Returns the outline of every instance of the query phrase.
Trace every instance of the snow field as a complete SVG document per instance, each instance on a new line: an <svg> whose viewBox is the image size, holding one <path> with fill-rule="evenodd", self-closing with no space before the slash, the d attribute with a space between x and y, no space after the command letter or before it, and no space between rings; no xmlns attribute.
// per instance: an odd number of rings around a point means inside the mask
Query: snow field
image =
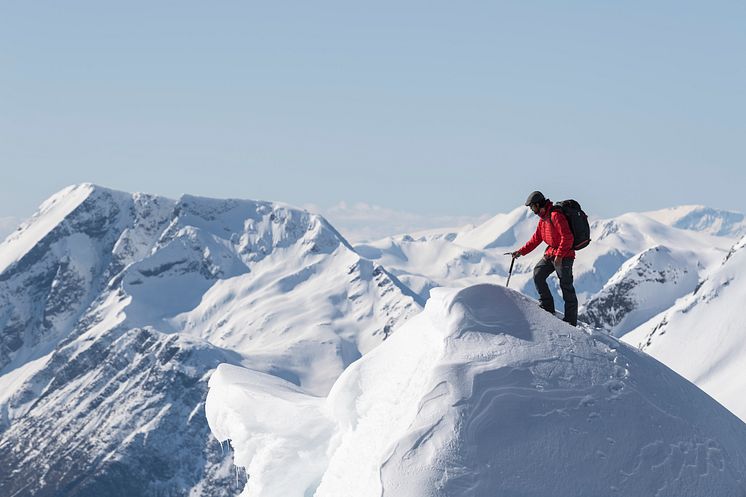
<svg viewBox="0 0 746 497"><path fill-rule="evenodd" d="M344 371L324 402L275 379L261 385L216 374L211 381L208 402L208 422L219 440L230 440L251 476L242 496L325 497L369 496L432 497L515 495L596 496L600 495L663 496L739 495L746 487L746 426L700 390L659 363L604 334L596 334L573 328L537 308L536 302L508 289L492 285L478 285L460 290L436 288L423 313L407 322L388 340ZM301 432L292 422L279 422L271 443L262 443L266 426L255 419L261 412L288 420L297 419L297 407L284 402L288 389L308 420L316 420L314 438ZM285 467L285 474L303 475L302 482L294 476L292 490L280 467ZM313 465L305 465L303 454L317 450ZM275 387L281 400L272 397Z"/></svg>

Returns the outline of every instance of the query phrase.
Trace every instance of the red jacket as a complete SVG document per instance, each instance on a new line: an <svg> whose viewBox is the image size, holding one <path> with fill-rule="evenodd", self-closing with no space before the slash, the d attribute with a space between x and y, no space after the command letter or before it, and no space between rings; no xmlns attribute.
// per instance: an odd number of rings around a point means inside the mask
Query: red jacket
<svg viewBox="0 0 746 497"><path fill-rule="evenodd" d="M552 202L548 200L546 206L546 213L540 220L534 234L528 242L518 250L522 255L526 255L535 249L542 241L547 243L548 247L545 251L545 257L551 257L560 256L564 258L575 259L575 252L572 248L574 239L566 218L561 212L552 211Z"/></svg>

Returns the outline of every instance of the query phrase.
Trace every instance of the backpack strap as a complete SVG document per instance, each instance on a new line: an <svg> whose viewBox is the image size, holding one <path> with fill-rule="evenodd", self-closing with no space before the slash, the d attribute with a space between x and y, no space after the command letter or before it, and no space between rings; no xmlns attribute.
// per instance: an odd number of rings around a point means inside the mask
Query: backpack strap
<svg viewBox="0 0 746 497"><path fill-rule="evenodd" d="M555 204L553 204L552 208L551 208L548 216L547 217L548 221L549 219L550 224L552 224L551 214L554 212L558 212L556 211L562 212L562 208L559 206Z"/></svg>

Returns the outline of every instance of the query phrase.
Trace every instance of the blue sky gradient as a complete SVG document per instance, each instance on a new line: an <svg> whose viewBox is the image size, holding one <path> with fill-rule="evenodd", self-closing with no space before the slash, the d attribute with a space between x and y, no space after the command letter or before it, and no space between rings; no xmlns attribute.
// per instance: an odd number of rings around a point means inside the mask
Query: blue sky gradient
<svg viewBox="0 0 746 497"><path fill-rule="evenodd" d="M0 188L0 216L26 217L50 194L71 183L92 182L127 191L141 191L177 197L181 194L275 200L301 205L332 206L340 201L360 202L432 216L472 216L510 211L537 187L553 198L576 197L594 214L602 216L693 203L743 211L742 189L746 181L746 2L572 2L214 2L72 2L3 2L0 6L0 159L4 175Z"/></svg>

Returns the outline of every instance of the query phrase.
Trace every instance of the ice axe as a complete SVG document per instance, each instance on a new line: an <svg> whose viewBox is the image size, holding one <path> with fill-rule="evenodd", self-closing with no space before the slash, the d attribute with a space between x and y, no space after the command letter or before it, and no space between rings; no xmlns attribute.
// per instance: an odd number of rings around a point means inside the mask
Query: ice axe
<svg viewBox="0 0 746 497"><path fill-rule="evenodd" d="M509 287L510 278L511 278L514 265L514 264L516 257L512 257L508 278L506 284L506 288ZM503 254L505 255L509 255L513 256L514 255L510 252Z"/></svg>

